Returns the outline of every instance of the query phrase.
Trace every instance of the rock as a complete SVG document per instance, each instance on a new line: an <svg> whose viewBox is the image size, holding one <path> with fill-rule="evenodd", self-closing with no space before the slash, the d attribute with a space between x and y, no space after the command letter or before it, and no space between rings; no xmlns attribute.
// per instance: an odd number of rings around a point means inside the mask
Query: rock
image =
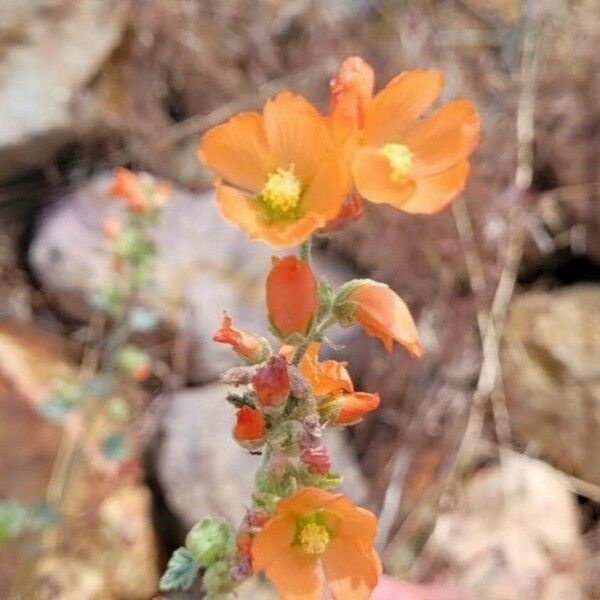
<svg viewBox="0 0 600 600"><path fill-rule="evenodd" d="M0 374L5 379L32 404L38 405L47 399L55 385L73 383L78 375L78 370L75 362L64 340L46 333L38 328L18 324L2 323L0 327Z"/></svg>
<svg viewBox="0 0 600 600"><path fill-rule="evenodd" d="M515 435L524 442L535 446L559 468L596 484L600 484L600 462L596 459L600 454L600 320L600 286L578 285L548 293L533 293L522 296L514 302L508 317L502 355L502 361L507 389L511 424Z"/></svg>
<svg viewBox="0 0 600 600"><path fill-rule="evenodd" d="M0 180L15 176L32 167L42 165L63 145L81 133L86 121L83 108L76 116L73 105L76 100L80 100L86 84L90 82L120 40L126 24L126 3L101 0L33 0L26 2L19 0L3 0L0 11L0 111L3 116L3 126L0 135Z"/></svg>
<svg viewBox="0 0 600 600"><path fill-rule="evenodd" d="M582 568L585 562L585 551L579 532L576 504L564 476L544 463L515 454L508 454L500 466L492 466L477 472L461 491L454 507L439 516L434 531L425 548L421 558L420 579L454 580L480 600L514 600L521 597L530 600L583 600Z"/></svg>
<svg viewBox="0 0 600 600"><path fill-rule="evenodd" d="M113 600L104 583L102 575L99 569L74 557L58 555L48 555L41 559L37 564L28 587L28 593L22 597L32 600L83 600Z"/></svg>
<svg viewBox="0 0 600 600"><path fill-rule="evenodd" d="M247 329L265 332L267 327L264 305L263 286L274 250L263 243L250 241L239 231L223 221L217 211L212 193L197 195L176 188L159 223L157 234L158 255L156 276L159 292L150 302L155 302L159 311L168 322L177 326L190 342L189 377L195 382L213 380L222 371L233 364L234 358L229 348L209 341L221 323L222 312L225 308L234 319L234 323ZM49 211L42 220L30 250L32 268L45 290L61 309L71 315L84 319L90 312L84 299L87 293L102 286L109 274L108 248L101 233L100 224L107 213L118 210L117 202L108 202L106 190L113 174L105 173L94 178L86 185L75 190ZM338 262L320 260L316 256L316 269L338 284L353 276Z"/></svg>
<svg viewBox="0 0 600 600"><path fill-rule="evenodd" d="M147 487L139 485L129 485L119 489L103 501L99 510L99 533L101 548L98 562L103 565L108 587L116 600L145 600L151 597L158 587L159 574L157 542L151 519L151 509L152 497Z"/></svg>
<svg viewBox="0 0 600 600"><path fill-rule="evenodd" d="M231 438L231 431L234 425L234 411L225 401L226 388L219 383L203 387L179 391L165 398L158 443L154 451L153 465L168 506L180 521L186 531L200 518L207 515L225 518L236 524L242 518L245 504L250 498L253 485L254 474L260 464L260 457L250 455L239 447ZM365 503L367 488L356 461L340 431L329 431L326 440L331 452L334 470L342 471L345 477L343 491L357 503Z"/></svg>

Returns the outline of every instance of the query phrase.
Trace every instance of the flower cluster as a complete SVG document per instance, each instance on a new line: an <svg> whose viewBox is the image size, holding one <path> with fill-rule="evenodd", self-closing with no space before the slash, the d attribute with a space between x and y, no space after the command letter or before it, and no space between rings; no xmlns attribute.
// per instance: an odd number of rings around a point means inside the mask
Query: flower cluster
<svg viewBox="0 0 600 600"><path fill-rule="evenodd" d="M203 586L210 599L224 598L253 573L264 572L285 600L320 600L325 580L335 600L368 600L382 569L373 545L377 526L376 517L335 491L343 478L335 472L323 436L326 429L354 425L381 404L378 394L355 390L345 362L319 359L319 351L327 343L326 332L332 325L359 326L391 352L397 342L415 359L425 352L416 326L405 302L385 284L368 279L352 280L335 289L314 274L310 260L310 236L334 232L362 216L362 200L388 204L408 213L437 213L463 190L469 171L468 159L479 139L479 117L470 102L456 99L423 118L442 90L444 76L436 70L402 72L375 95L373 69L358 57L348 58L331 84L331 113L324 117L306 99L286 91L267 101L262 113L244 112L205 133L199 145L199 159L218 174L215 184L217 202L222 216L252 239L260 239L275 247L300 245L299 253L274 259L265 284L269 328L278 345L274 347L267 338L236 326L226 312L213 341L230 345L242 364L223 373L222 381L234 389L227 397L237 413L232 438L247 450L262 457L249 507L239 527L204 519L191 531L185 546L174 553L162 581L163 589L189 586L200 569L204 569Z"/></svg>

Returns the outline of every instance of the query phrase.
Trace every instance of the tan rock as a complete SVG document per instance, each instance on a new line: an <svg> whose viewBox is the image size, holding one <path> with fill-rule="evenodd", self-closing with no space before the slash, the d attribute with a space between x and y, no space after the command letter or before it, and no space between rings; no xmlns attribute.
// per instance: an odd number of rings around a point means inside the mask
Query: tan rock
<svg viewBox="0 0 600 600"><path fill-rule="evenodd" d="M105 585L101 572L96 568L74 557L57 555L50 555L41 559L37 565L27 590L18 600L113 600Z"/></svg>
<svg viewBox="0 0 600 600"><path fill-rule="evenodd" d="M99 509L99 533L103 570L107 581L107 585L116 600L146 600L157 590L159 577L157 543L151 520L151 496L149 490L144 486L131 485L120 489L103 501Z"/></svg>
<svg viewBox="0 0 600 600"><path fill-rule="evenodd" d="M600 286L578 285L546 294L538 293L527 294L516 300L509 313L502 355L502 360L508 394L511 424L515 434L524 442L533 444L559 468L600 485L600 437L598 433L600 429Z"/></svg>
<svg viewBox="0 0 600 600"><path fill-rule="evenodd" d="M579 532L575 500L569 491L566 477L546 464L515 454L509 454L500 466L485 468L474 475L461 492L453 509L439 516L434 531L425 548L421 561L421 576L428 579L452 579L480 600L514 600L520 598L531 600L584 600L582 573L585 560L585 551Z"/></svg>

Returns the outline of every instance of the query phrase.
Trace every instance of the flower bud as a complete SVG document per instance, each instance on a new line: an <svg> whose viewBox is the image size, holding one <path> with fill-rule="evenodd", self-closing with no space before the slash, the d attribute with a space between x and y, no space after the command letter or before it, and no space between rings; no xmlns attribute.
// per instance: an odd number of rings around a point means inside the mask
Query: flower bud
<svg viewBox="0 0 600 600"><path fill-rule="evenodd" d="M128 169L123 168L119 168L116 173L115 177L109 189L109 195L120 197L124 202L129 210L133 212L140 213L146 212L149 208L149 204L145 194L139 177Z"/></svg>
<svg viewBox="0 0 600 600"><path fill-rule="evenodd" d="M148 378L151 373L150 358L147 353L134 346L125 346L117 351L115 358L115 362L118 368L125 374L140 382Z"/></svg>
<svg viewBox="0 0 600 600"><path fill-rule="evenodd" d="M301 338L307 334L313 322L319 303L316 279L308 263L293 256L289 256L282 259L273 258L273 265L266 281L266 297L269 316L270 321L277 335L283 339L290 337Z"/></svg>
<svg viewBox="0 0 600 600"><path fill-rule="evenodd" d="M367 393L363 392L352 392L350 393L344 393L327 397L319 405L318 410L323 421L329 422L333 425L342 426L351 425L356 423L362 419L366 414L376 409L380 403L380 399L378 394Z"/></svg>
<svg viewBox="0 0 600 600"><path fill-rule="evenodd" d="M300 455L300 460L307 465L310 472L319 475L326 475L331 467L331 463L328 451L324 446L318 446L320 447L305 449Z"/></svg>
<svg viewBox="0 0 600 600"><path fill-rule="evenodd" d="M278 413L282 411L284 407L290 392L290 383L286 361L279 357L272 357L264 367L260 368L252 379L252 384L256 394L258 402L263 410L267 413Z"/></svg>
<svg viewBox="0 0 600 600"><path fill-rule="evenodd" d="M271 516L268 511L263 508L255 508L253 509L248 509L245 515L244 520L244 525L249 528L260 528L268 521Z"/></svg>
<svg viewBox="0 0 600 600"><path fill-rule="evenodd" d="M236 424L233 432L233 436L236 441L246 448L254 450L263 445L266 435L266 428L264 416L258 411L247 406L241 406L236 413Z"/></svg>
<svg viewBox="0 0 600 600"><path fill-rule="evenodd" d="M231 345L233 350L249 364L257 364L263 362L270 356L271 352L270 346L268 342L265 338L257 336L244 330L232 326L232 321L228 314L224 311L222 327L213 335L213 341Z"/></svg>
<svg viewBox="0 0 600 600"><path fill-rule="evenodd" d="M333 307L333 314L341 325L348 326L355 324L361 325L368 335L379 338L388 352L392 352L394 341L404 346L413 357L420 357L424 351L416 326L407 306L401 298L386 285L369 279L363 280L353 280L343 285L337 292Z"/></svg>
<svg viewBox="0 0 600 600"><path fill-rule="evenodd" d="M107 238L111 239L115 239L120 234L122 229L121 224L118 220L112 217L107 217L102 223L102 229L103 233Z"/></svg>
<svg viewBox="0 0 600 600"><path fill-rule="evenodd" d="M235 552L235 538L234 533L230 525L226 523L206 516L202 520L195 524L188 534L185 541L185 545L187 549L193 556L200 566L207 567L225 558L233 556Z"/></svg>

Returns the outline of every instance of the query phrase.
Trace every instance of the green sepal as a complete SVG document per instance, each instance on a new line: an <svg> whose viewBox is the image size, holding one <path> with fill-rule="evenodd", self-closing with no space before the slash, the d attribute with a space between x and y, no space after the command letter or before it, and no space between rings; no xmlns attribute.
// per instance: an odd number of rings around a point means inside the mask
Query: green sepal
<svg viewBox="0 0 600 600"><path fill-rule="evenodd" d="M210 517L206 517L195 524L186 537L185 545L187 549L198 563L200 565L205 568L221 560L232 557L235 553L235 532L228 523L214 519Z"/></svg>

